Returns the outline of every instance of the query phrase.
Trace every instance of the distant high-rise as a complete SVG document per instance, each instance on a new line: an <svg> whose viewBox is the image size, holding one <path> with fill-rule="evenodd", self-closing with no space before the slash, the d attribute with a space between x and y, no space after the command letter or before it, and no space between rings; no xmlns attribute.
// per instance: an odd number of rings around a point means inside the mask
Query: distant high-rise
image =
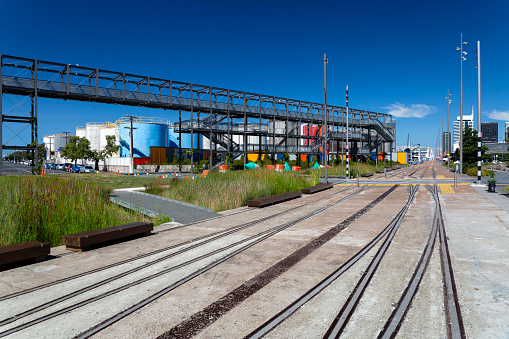
<svg viewBox="0 0 509 339"><path fill-rule="evenodd" d="M505 132L505 142L508 143L509 143L509 122L506 122L505 125L504 134Z"/></svg>
<svg viewBox="0 0 509 339"><path fill-rule="evenodd" d="M451 133L449 132L443 132L442 137L443 152L446 154L451 153Z"/></svg>
<svg viewBox="0 0 509 339"><path fill-rule="evenodd" d="M498 122L489 122L485 123L481 123L482 140L483 142L492 143L497 143L498 141Z"/></svg>
<svg viewBox="0 0 509 339"><path fill-rule="evenodd" d="M458 116L456 121L453 122L453 142L454 144L452 149L453 153L458 147L459 149L460 137L460 116ZM466 126L470 126L473 130L474 128L474 116L473 111L471 115L463 115L463 131L465 130Z"/></svg>

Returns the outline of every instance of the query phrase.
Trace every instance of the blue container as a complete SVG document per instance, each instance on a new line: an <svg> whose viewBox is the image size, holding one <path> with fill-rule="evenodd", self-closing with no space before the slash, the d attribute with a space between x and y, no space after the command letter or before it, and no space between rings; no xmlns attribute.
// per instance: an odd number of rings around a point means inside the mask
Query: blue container
<svg viewBox="0 0 509 339"><path fill-rule="evenodd" d="M178 136L179 138L179 133L170 128L169 131L169 140L168 147L173 147L177 148L179 147L179 143ZM188 133L183 133L181 134L182 140L182 148L185 149L191 148L191 135ZM200 135L197 133L193 133L193 149L201 149L202 147Z"/></svg>
<svg viewBox="0 0 509 339"><path fill-rule="evenodd" d="M133 153L134 157L150 157L150 147L167 147L168 143L168 125L164 124L150 123L143 123L133 123L134 135L133 144L134 142ZM121 147L120 152L121 157L130 157L130 138L129 134L130 128L130 123L122 123L118 125L120 138L119 142Z"/></svg>

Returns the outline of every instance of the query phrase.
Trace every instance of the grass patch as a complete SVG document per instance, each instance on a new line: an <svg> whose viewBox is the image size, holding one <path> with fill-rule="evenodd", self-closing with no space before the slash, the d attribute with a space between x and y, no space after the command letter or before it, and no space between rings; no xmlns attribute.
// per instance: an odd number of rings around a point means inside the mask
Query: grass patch
<svg viewBox="0 0 509 339"><path fill-rule="evenodd" d="M167 179L144 176L129 176L120 174L108 173L80 173L82 174L64 175L53 176L61 180L76 180L86 182L93 182L99 187L109 190L123 188L143 187L146 185L156 182L165 182Z"/></svg>
<svg viewBox="0 0 509 339"><path fill-rule="evenodd" d="M377 171L383 171L384 167L380 166L377 167L373 165L362 163L351 163L350 166L351 177L356 177L358 173L360 175L366 173L374 173ZM346 176L346 165L339 165L328 168L328 175L341 176ZM325 171L324 167L319 169L306 169L300 173L316 176L325 176Z"/></svg>
<svg viewBox="0 0 509 339"><path fill-rule="evenodd" d="M478 172L478 168L476 167L471 167L466 169L465 173L470 176L475 176L477 177ZM481 176L490 176L491 172L493 172L494 171L490 170L481 167Z"/></svg>
<svg viewBox="0 0 509 339"><path fill-rule="evenodd" d="M169 221L169 217L164 216L153 220L143 215L129 211L109 201L108 190L93 181L82 180L83 175L71 177L65 176L10 176L0 177L0 238L0 246L32 240L49 242L52 247L61 245L62 235L103 228L136 221L150 221L156 224ZM65 181L58 177L69 177Z"/></svg>
<svg viewBox="0 0 509 339"><path fill-rule="evenodd" d="M206 177L197 178L192 180L173 179L164 183L170 187L162 187L162 185L151 185L148 189L147 193L156 194L164 197L181 201L209 208L216 212L237 208L246 205L248 200L286 192L299 190L303 188L315 185L319 183L318 177L303 176L294 172L279 172L271 170L258 169L247 171L235 171L224 173L213 172Z"/></svg>

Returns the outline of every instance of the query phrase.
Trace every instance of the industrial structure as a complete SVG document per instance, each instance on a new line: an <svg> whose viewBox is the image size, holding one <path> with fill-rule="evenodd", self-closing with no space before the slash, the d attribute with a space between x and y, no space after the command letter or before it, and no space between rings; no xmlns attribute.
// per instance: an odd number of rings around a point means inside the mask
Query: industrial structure
<svg viewBox="0 0 509 339"><path fill-rule="evenodd" d="M51 135L43 135L43 141L46 146L46 155L40 155L41 157L45 156L46 161L47 160L60 157L62 148L66 146L70 139L74 135L66 134L55 134Z"/></svg>
<svg viewBox="0 0 509 339"><path fill-rule="evenodd" d="M2 121L30 124L34 132L33 145L28 146L4 145L0 141L0 155L3 149L29 149L37 153L37 98L42 97L146 107L179 111L179 120L172 125L175 135L179 135L178 142L179 153L183 148L181 134L186 133L190 135L192 153L209 153L211 164L223 161L230 152L234 158L243 155L246 162L248 153L269 154L274 160L278 153L285 152L299 156L299 161L305 156L309 158L325 150L329 155L340 157L346 154L346 138L348 133L350 154L354 157L366 158L381 153L391 153L395 139L396 122L392 115L342 107L279 97L194 84L85 67L10 56L0 55L0 92L29 97L33 104L28 116L13 116L2 113ZM211 142L203 144L208 150L195 144L194 134L201 134ZM329 143L323 143L326 137Z"/></svg>

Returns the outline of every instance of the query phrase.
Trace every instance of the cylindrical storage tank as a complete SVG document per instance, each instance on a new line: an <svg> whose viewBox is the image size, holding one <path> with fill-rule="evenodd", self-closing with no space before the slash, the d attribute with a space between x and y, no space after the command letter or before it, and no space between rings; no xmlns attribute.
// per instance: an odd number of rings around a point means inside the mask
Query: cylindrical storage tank
<svg viewBox="0 0 509 339"><path fill-rule="evenodd" d="M150 146L159 147L167 147L168 141L168 124L158 123L146 122L138 118L133 124L133 145L134 143L133 152L133 157L150 157ZM120 157L130 157L130 122L125 120L118 124L118 128L120 139Z"/></svg>
<svg viewBox="0 0 509 339"><path fill-rule="evenodd" d="M173 129L171 127L169 130L169 141L168 146L171 147L178 148L179 146L179 142L178 138L180 134ZM186 149L191 148L191 137L190 133L182 133L181 135L182 139L181 148ZM202 148L201 139L201 135L198 133L193 133L193 149L200 149Z"/></svg>

